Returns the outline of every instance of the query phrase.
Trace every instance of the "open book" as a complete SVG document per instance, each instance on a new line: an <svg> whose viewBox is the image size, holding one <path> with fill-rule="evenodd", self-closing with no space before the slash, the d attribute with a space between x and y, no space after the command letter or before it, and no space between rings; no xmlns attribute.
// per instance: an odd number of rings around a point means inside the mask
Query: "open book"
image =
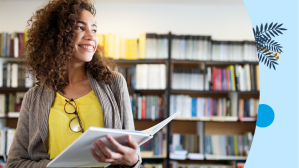
<svg viewBox="0 0 299 168"><path fill-rule="evenodd" d="M136 131L113 129L95 127L91 127L70 145L47 165L47 167L106 167L110 165L110 163L106 163L102 162L100 163L93 157L89 149L94 148L92 143L100 138L112 151L113 148L104 136L108 134L114 138L122 145L128 145L126 136L129 135L140 145L141 145L153 137L154 134L156 133L173 119L180 113L178 112L159 123L152 127L142 131Z"/></svg>

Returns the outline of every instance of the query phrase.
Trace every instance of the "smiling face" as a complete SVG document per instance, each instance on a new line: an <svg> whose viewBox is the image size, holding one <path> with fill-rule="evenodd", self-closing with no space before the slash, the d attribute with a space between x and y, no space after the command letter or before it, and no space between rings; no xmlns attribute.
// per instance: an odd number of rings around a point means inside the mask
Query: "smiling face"
<svg viewBox="0 0 299 168"><path fill-rule="evenodd" d="M94 54L96 50L97 44L98 46L98 41L96 33L97 31L97 26L95 25L95 21L93 16L89 11L85 10L83 10L79 16L76 23L74 39L75 50L74 57L74 62L87 62L91 61Z"/></svg>

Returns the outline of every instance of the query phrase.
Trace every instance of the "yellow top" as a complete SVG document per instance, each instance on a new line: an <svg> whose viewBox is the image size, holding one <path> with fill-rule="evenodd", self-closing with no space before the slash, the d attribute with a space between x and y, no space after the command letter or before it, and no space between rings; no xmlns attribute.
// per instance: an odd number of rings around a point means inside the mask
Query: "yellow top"
<svg viewBox="0 0 299 168"><path fill-rule="evenodd" d="M75 140L82 134L81 132L77 133L73 132L69 127L69 122L77 115L73 114L67 114L64 110L64 106L66 102L65 99L69 100L61 95L56 91L56 95L50 110L48 124L49 129L48 132L48 139L47 144L48 154L50 155L50 159L54 158L58 155ZM102 108L94 92L92 91L84 96L74 100L76 104L79 117L81 119L84 131L85 131L91 126L100 127L104 127Z"/></svg>

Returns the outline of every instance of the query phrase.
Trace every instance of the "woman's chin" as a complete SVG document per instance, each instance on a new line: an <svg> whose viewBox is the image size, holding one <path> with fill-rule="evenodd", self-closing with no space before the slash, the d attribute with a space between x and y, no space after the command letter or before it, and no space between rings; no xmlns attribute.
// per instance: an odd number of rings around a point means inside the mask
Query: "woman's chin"
<svg viewBox="0 0 299 168"><path fill-rule="evenodd" d="M92 57L89 56L87 57L82 57L77 60L80 60L82 62L90 62L91 61L93 57L91 56Z"/></svg>

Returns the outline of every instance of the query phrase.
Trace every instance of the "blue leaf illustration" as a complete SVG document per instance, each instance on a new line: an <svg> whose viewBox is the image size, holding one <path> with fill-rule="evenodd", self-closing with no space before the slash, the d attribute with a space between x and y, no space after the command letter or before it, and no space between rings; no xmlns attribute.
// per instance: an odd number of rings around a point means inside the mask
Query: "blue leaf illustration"
<svg viewBox="0 0 299 168"><path fill-rule="evenodd" d="M269 32L274 38L275 36L270 30Z"/></svg>
<svg viewBox="0 0 299 168"><path fill-rule="evenodd" d="M260 29L261 34L263 31L263 24L261 24Z"/></svg>
<svg viewBox="0 0 299 168"><path fill-rule="evenodd" d="M273 21L270 25L268 30L270 30L273 24Z"/></svg>
<svg viewBox="0 0 299 168"><path fill-rule="evenodd" d="M276 29L282 26L284 24L281 24L277 26Z"/></svg>
<svg viewBox="0 0 299 168"><path fill-rule="evenodd" d="M270 62L270 68L271 70L271 65L272 65Z"/></svg>
<svg viewBox="0 0 299 168"><path fill-rule="evenodd" d="M278 23L277 23L273 25L272 29L275 29Z"/></svg>
<svg viewBox="0 0 299 168"><path fill-rule="evenodd" d="M258 37L259 31L258 26L256 26L256 34Z"/></svg>
<svg viewBox="0 0 299 168"><path fill-rule="evenodd" d="M286 30L288 29L282 28L277 28L280 30Z"/></svg>
<svg viewBox="0 0 299 168"><path fill-rule="evenodd" d="M274 34L275 33L278 37L280 35L277 33L273 30L272 30Z"/></svg>
<svg viewBox="0 0 299 168"><path fill-rule="evenodd" d="M267 30L267 22L264 29L266 32Z"/></svg>

